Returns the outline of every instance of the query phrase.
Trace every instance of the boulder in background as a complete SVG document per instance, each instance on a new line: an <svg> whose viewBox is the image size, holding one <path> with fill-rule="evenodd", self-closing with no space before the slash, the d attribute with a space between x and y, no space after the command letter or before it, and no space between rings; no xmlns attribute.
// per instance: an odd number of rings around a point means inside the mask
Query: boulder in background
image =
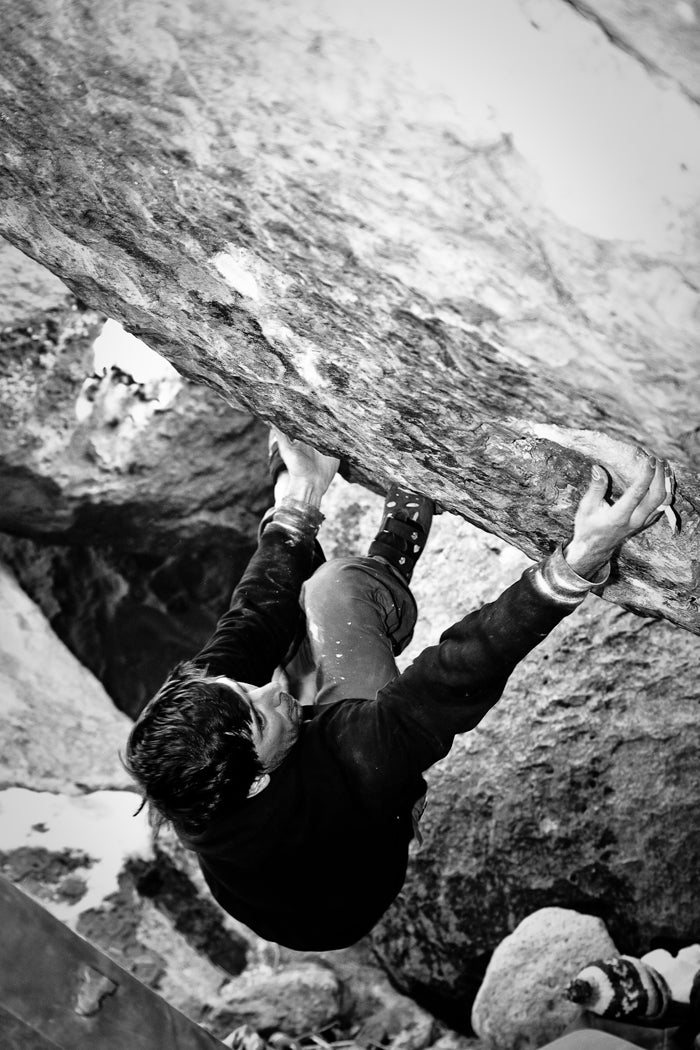
<svg viewBox="0 0 700 1050"><path fill-rule="evenodd" d="M472 1025L488 1050L534 1050L561 1035L581 1012L563 994L564 988L580 968L592 960L619 954L602 921L564 908L547 907L527 917L495 948L472 1010Z"/></svg>

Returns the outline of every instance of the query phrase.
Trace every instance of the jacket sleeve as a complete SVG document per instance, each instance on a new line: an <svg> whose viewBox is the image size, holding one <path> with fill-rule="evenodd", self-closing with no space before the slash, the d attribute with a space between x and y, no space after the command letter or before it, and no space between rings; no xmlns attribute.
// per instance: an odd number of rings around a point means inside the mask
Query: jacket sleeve
<svg viewBox="0 0 700 1050"><path fill-rule="evenodd" d="M584 580L569 569L559 548L548 560L530 568L496 600L467 615L443 633L438 644L423 651L413 664L384 688L372 702L357 705L343 730L345 740L340 745L368 797L398 798L415 792L421 773L449 752L456 734L472 730L499 699L514 668L569 613L581 603L589 591L604 582L602 577L593 582Z"/></svg>
<svg viewBox="0 0 700 1050"><path fill-rule="evenodd" d="M292 537L283 529L271 523L262 533L257 549L233 593L229 609L220 619L213 635L194 659L195 664L208 668L210 675L222 675L257 685L268 683L275 668L283 661L300 628L303 616L299 602L301 587L318 565L318 555L313 543Z"/></svg>

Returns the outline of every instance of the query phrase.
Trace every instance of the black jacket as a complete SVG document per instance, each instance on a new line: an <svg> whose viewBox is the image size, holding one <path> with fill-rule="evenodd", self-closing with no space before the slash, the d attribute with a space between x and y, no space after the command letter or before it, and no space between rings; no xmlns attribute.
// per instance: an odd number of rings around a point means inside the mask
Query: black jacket
<svg viewBox="0 0 700 1050"><path fill-rule="evenodd" d="M197 853L208 886L224 909L265 938L298 950L322 950L347 946L368 933L402 888L413 829L411 808L426 790L422 773L449 751L455 734L473 729L499 698L514 667L575 605L558 603L542 584L540 567L532 567L494 602L461 619L373 699L348 700L323 710L301 726L300 737L263 791L219 816L203 834L181 837ZM258 685L267 683L301 627L300 588L315 566L311 546L290 539L281 529L269 527L213 636L195 660L210 672Z"/></svg>

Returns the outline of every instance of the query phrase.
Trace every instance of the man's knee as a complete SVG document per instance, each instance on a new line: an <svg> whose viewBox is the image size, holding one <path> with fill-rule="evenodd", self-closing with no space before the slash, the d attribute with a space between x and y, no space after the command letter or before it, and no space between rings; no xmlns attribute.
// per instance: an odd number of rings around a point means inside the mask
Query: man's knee
<svg viewBox="0 0 700 1050"><path fill-rule="evenodd" d="M415 602L409 588L381 563L369 558L350 557L331 560L319 568L304 586L302 602L309 624L323 625L364 627L372 630L379 626L391 639L395 652L400 652L411 638L417 614Z"/></svg>
<svg viewBox="0 0 700 1050"><path fill-rule="evenodd" d="M334 608L368 597L377 586L376 581L350 559L333 559L320 566L309 580L303 586L303 603L307 616L330 602Z"/></svg>

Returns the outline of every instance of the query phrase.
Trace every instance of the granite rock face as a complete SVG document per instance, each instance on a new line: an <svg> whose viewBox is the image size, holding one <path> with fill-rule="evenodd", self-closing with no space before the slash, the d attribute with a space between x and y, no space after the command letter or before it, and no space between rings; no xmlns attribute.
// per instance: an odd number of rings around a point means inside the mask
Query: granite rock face
<svg viewBox="0 0 700 1050"><path fill-rule="evenodd" d="M674 461L681 532L673 538L662 524L627 547L606 597L698 630L698 357L699 259L697 222L700 114L684 71L692 67L696 33L680 33L669 15L656 20L651 5L614 5L614 33L590 17L596 5L548 0L508 5L550 53L572 34L594 69L613 68L623 99L604 94L589 126L603 128L614 103L623 117L601 150L640 140L647 150L629 177L629 198L662 160L671 174L653 199L652 234L583 229L556 211L511 127L474 120L385 62L379 50L354 39L308 1L107 2L57 7L43 0L22 0L5 33L0 231L62 278L81 300L115 318L176 364L179 370L323 448L341 452L376 486L395 476L439 498L448 507L534 556L568 534L574 506L594 460L604 463L619 486L629 475L638 444ZM625 100L636 89L650 95L645 120L624 122ZM655 44L618 45L629 28ZM675 5L693 28L696 4ZM679 68L671 63L667 39L683 54ZM544 97L564 89L561 79Z"/></svg>
<svg viewBox="0 0 700 1050"><path fill-rule="evenodd" d="M360 477L378 487L390 476L437 496L446 507L534 556L569 534L572 511L594 460L606 465L619 485L629 474L638 443L673 460L681 533L672 537L664 520L628 546L605 597L698 631L698 303L698 117L691 32L678 37L667 11L654 23L650 5L634 5L635 42L630 4L611 4L602 29L591 4L544 0L517 5L544 39L553 43L555 22L581 35L587 54L650 94L649 116L638 132L677 175L649 234L638 238L579 228L548 202L519 140L499 124L476 125L300 1L108 2L62 5L27 0L9 4L0 97L0 231L65 281L82 303L120 320L189 376L288 431L348 457ZM430 800L404 892L372 936L373 946L400 986L463 1023L492 948L533 910L552 904L603 917L620 950L639 953L657 934L699 940L698 641L691 634L591 599L517 673L502 704L430 774ZM213 542L230 536L217 481L204 480L199 525L179 487L188 465L190 425L207 432L214 416L204 396L164 442L154 398L117 376L86 390L84 420L55 428L56 406L36 385L40 367L59 391L67 384L54 328L34 339L11 320L3 358L7 363L5 452L14 493L2 506L4 529L83 544L96 534L141 558L147 532L163 557L193 529ZM519 554L444 517L415 578L425 629L413 645L434 641L440 629L511 582L525 563ZM79 894L74 855L58 874L63 894ZM62 472L77 453L90 465L74 490ZM155 501L144 463L154 463L168 485ZM681 39L682 70L657 43ZM112 409L128 407L134 443ZM350 538L363 532L355 510L343 527ZM153 887L153 872L139 869L132 878ZM86 348L91 333L83 327L74 343ZM654 138L660 113L669 139ZM96 424L99 441L85 434L88 417ZM673 5L694 19L697 4ZM106 498L89 489L98 474ZM159 958L145 959L159 981ZM26 435L16 451L9 432Z"/></svg>

